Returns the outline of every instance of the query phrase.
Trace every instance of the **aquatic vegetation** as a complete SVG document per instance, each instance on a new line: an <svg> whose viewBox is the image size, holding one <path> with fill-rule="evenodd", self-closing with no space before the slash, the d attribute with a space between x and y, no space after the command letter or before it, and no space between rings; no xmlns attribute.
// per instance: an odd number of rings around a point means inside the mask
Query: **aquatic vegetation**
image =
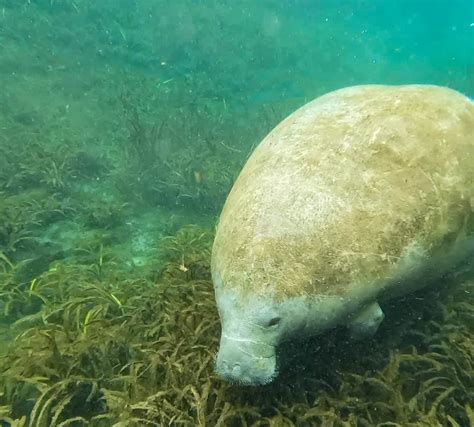
<svg viewBox="0 0 474 427"><path fill-rule="evenodd" d="M14 265L5 255L0 253L0 312L1 317L4 321L11 322L17 319L22 315L37 311L41 306L41 300L36 298L32 292L27 292L25 284L18 284L15 277L20 265Z"/></svg>
<svg viewBox="0 0 474 427"><path fill-rule="evenodd" d="M382 334L368 342L347 341L344 331L334 331L299 346L303 351L295 353L293 346L282 350L282 359L286 360L281 377L274 385L248 389L230 385L217 378L213 372L214 356L218 344L219 326L209 274L209 255L212 233L197 226L187 226L163 241L161 261L164 265L157 279L152 276L139 278L120 269L121 263L100 251L91 256L102 269L100 275L87 264L58 262L17 293L25 300L37 300L36 311L13 322L16 339L10 344L8 352L0 361L2 394L0 410L4 420L27 420L33 426L85 425L96 426L117 424L129 426L182 424L187 425L277 425L300 426L326 425L341 426L404 425L468 425L472 412L471 392L473 387L473 340L469 325L474 305L463 296L474 291L474 282L468 282L457 288L443 289L441 299L437 291L402 302L393 302L387 309L388 322ZM12 264L4 260L2 281L6 281ZM397 324L390 323L391 312L403 313Z"/></svg>
<svg viewBox="0 0 474 427"><path fill-rule="evenodd" d="M183 279L210 279L209 261L211 252L213 233L198 226L194 225L188 225L180 229L175 235L164 238L159 249L161 256L165 260L165 267L163 271L164 276L170 278L176 277Z"/></svg>
<svg viewBox="0 0 474 427"><path fill-rule="evenodd" d="M199 212L206 211L216 213L221 205L234 177L228 165L223 165L222 147L216 147L209 137L198 136L203 126L202 122L210 120L209 113L198 113L191 111L187 114L188 120L184 123L177 123L186 111L160 112L159 96L163 96L162 102L167 102L173 94L173 89L156 94L147 84L151 85L155 82L144 80L134 83L135 93L121 96L128 133L127 139L122 141L123 153L122 159L113 173L113 179L124 197L153 205L170 206L184 206ZM144 103L142 99L148 99L150 103Z"/></svg>
<svg viewBox="0 0 474 427"><path fill-rule="evenodd" d="M3 144L0 151L5 158L5 167L0 170L0 184L7 193L13 194L30 189L41 189L52 194L66 194L69 189L80 181L98 177L104 174L107 169L106 160L99 157L94 157L82 148L74 144L61 141L58 146L44 141L34 141L24 144L12 140Z"/></svg>
<svg viewBox="0 0 474 427"><path fill-rule="evenodd" d="M102 200L92 199L86 206L81 209L81 214L83 215L86 227L96 228L106 230L119 226L124 221L124 213L129 203L123 203L112 200Z"/></svg>
<svg viewBox="0 0 474 427"><path fill-rule="evenodd" d="M34 239L39 229L47 224L55 218L66 216L67 209L66 205L63 206L59 200L53 196L50 196L42 190L37 191L25 192L15 196L0 195L0 251L9 256L13 255L16 251L30 247L34 244Z"/></svg>
<svg viewBox="0 0 474 427"><path fill-rule="evenodd" d="M128 138L128 143L125 148L127 152L127 158L136 161L139 168L147 170L157 165L162 162L163 150L162 145L164 145L162 130L166 122L162 119L158 123L156 120L150 124L145 119L146 113L139 111L138 107L130 97L123 95L121 98L128 124L129 133Z"/></svg>

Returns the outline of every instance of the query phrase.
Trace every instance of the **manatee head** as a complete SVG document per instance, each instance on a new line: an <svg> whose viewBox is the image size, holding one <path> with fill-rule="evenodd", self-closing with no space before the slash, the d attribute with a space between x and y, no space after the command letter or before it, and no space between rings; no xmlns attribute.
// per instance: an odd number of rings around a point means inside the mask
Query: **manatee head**
<svg viewBox="0 0 474 427"><path fill-rule="evenodd" d="M304 330L308 307L300 301L290 300L283 302L277 302L260 295L245 296L234 289L224 289L218 285L219 281L214 280L215 284L216 299L222 326L221 339L216 361L216 372L224 379L230 382L245 385L263 385L272 382L278 375L276 349L281 342Z"/></svg>
<svg viewBox="0 0 474 427"><path fill-rule="evenodd" d="M226 294L218 296L218 304L221 320L222 330L219 350L216 362L216 370L219 375L228 381L246 385L259 385L271 382L277 376L276 348L281 338L282 319L278 312L262 307L261 301L250 301L242 302L234 295Z"/></svg>

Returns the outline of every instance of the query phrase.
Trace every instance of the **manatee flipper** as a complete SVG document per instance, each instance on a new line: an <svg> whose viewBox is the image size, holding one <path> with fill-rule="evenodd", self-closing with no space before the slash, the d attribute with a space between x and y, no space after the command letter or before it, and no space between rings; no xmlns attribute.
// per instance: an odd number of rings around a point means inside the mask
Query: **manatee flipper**
<svg viewBox="0 0 474 427"><path fill-rule="evenodd" d="M353 338L358 339L373 335L377 330L384 318L384 313L379 305L376 301L371 304L365 307L360 311L356 317L354 317L348 325L350 331Z"/></svg>

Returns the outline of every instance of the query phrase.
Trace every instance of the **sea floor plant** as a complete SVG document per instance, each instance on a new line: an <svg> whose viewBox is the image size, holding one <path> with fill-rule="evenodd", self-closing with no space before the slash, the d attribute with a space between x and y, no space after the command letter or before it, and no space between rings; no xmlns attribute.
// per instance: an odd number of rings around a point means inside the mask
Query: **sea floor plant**
<svg viewBox="0 0 474 427"><path fill-rule="evenodd" d="M264 387L244 388L226 383L215 376L213 369L219 334L219 324L209 272L209 258L212 232L196 226L187 226L163 241L159 259L165 264L158 275L121 271L121 262L98 252L92 264L100 264L101 275L89 264L60 261L21 290L23 299L38 298L37 312L19 319L11 325L16 335L0 362L2 392L0 399L3 423L7 425L54 426L76 425L99 426L159 426L163 425L206 426L398 426L467 426L473 419L473 339L471 325L474 306L465 296L474 291L474 282L467 281L458 287L419 293L403 302L396 301L386 306L387 321L377 336L368 342L351 342L341 329L298 345L304 351L294 352L289 345L281 349L282 373L275 383ZM7 280L10 263L3 259L3 280Z"/></svg>

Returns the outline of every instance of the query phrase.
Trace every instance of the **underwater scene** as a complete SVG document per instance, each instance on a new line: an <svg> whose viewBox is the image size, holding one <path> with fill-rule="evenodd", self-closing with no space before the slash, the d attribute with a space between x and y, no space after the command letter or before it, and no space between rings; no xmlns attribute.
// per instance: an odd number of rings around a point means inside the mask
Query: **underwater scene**
<svg viewBox="0 0 474 427"><path fill-rule="evenodd" d="M463 0L0 0L0 427L116 426L341 427L437 426L466 427L474 425L474 275L469 262L455 265L433 285L380 303L385 318L376 332L355 340L344 326L331 327L314 337L283 342L277 348L278 376L249 386L216 373L221 327L211 270L211 255L219 217L233 184L259 142L287 116L313 99L343 87L371 84L424 84L446 86L474 100L474 1ZM472 187L465 224L468 235L474 231ZM231 233L224 233L229 242L242 231L236 219ZM279 317L269 321L269 327L278 327Z"/></svg>

